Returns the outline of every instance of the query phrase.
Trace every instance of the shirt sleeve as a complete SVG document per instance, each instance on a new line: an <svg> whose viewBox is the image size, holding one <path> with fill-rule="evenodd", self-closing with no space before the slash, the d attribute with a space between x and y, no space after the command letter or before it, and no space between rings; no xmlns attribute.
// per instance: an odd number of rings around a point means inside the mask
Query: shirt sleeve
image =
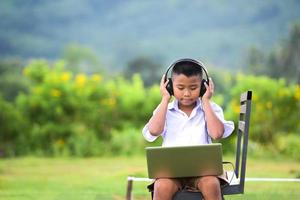
<svg viewBox="0 0 300 200"><path fill-rule="evenodd" d="M148 127L149 123L147 123L142 130L142 133L146 141L147 140L148 142L152 142L156 140L160 135L158 136L155 136L151 134ZM157 109L157 107L153 112L154 115L155 113ZM161 135L164 134L166 125L165 125L163 133Z"/></svg>
<svg viewBox="0 0 300 200"><path fill-rule="evenodd" d="M224 125L224 132L222 138L226 138L226 137L230 136L234 129L234 122L232 121L228 121L224 119L224 116L222 108L215 103L212 103L212 106L214 111L217 116L222 122Z"/></svg>
<svg viewBox="0 0 300 200"><path fill-rule="evenodd" d="M152 142L156 140L159 136L153 136L150 132L148 128L148 122L144 127L142 131L144 137L148 142Z"/></svg>

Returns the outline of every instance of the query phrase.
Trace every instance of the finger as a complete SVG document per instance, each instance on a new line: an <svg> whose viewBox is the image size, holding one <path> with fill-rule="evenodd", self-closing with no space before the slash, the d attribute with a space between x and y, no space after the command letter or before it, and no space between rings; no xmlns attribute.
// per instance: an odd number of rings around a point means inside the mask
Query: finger
<svg viewBox="0 0 300 200"><path fill-rule="evenodd" d="M169 84L169 79L168 79L164 82L164 86L167 86L168 82Z"/></svg>
<svg viewBox="0 0 300 200"><path fill-rule="evenodd" d="M207 82L204 82L204 84L207 90L208 89L209 89L210 86L209 86Z"/></svg>
<svg viewBox="0 0 300 200"><path fill-rule="evenodd" d="M211 90L213 91L214 89L214 84L211 77L210 79L209 77L209 85Z"/></svg>
<svg viewBox="0 0 300 200"><path fill-rule="evenodd" d="M209 85L214 85L214 83L212 79L213 78L209 78Z"/></svg>
<svg viewBox="0 0 300 200"><path fill-rule="evenodd" d="M162 75L164 76L162 76L160 84L163 85L165 84L165 74ZM167 79L167 81L168 81L168 80Z"/></svg>

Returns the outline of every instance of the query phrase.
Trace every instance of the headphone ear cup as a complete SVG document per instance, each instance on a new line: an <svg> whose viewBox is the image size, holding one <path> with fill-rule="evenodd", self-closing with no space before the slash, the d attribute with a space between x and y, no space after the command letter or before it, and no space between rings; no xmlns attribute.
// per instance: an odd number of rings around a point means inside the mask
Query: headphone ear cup
<svg viewBox="0 0 300 200"><path fill-rule="evenodd" d="M166 88L170 95L173 95L174 94L173 90L173 86L172 79L170 78L168 78L168 85L167 83Z"/></svg>
<svg viewBox="0 0 300 200"><path fill-rule="evenodd" d="M203 79L201 82L201 87L199 97L201 97L205 94L206 90L205 82L207 85L209 84L208 81L207 81Z"/></svg>

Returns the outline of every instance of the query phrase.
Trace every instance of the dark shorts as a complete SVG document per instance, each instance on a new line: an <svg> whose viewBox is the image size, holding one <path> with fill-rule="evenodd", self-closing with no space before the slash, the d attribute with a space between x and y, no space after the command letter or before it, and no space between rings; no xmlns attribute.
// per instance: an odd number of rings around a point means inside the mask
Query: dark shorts
<svg viewBox="0 0 300 200"><path fill-rule="evenodd" d="M171 179L174 180L178 188L178 190L185 190L197 192L199 191L197 186L199 181L202 178L200 177L191 177L185 178L185 177L183 178L175 178ZM220 186L223 187L224 187L229 183L222 178L218 177L217 177L220 182ZM154 187L155 181L153 183L148 186L149 191L154 191Z"/></svg>
<svg viewBox="0 0 300 200"><path fill-rule="evenodd" d="M197 185L200 177L192 177L188 178L179 178L173 179L179 184L177 185L179 190L184 190L182 189L189 190L197 190Z"/></svg>

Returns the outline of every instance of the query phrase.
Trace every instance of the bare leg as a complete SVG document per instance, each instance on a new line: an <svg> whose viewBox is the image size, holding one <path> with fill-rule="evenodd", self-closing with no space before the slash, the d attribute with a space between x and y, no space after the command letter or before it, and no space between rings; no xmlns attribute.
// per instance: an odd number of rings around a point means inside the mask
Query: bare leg
<svg viewBox="0 0 300 200"><path fill-rule="evenodd" d="M198 179L197 184L198 189L201 191L205 200L222 200L221 192L220 183L218 178L214 176L206 176Z"/></svg>
<svg viewBox="0 0 300 200"><path fill-rule="evenodd" d="M154 200L171 200L175 193L178 191L179 187L179 183L177 180L171 179L165 179L161 178L163 179L158 179L155 181L154 188Z"/></svg>

